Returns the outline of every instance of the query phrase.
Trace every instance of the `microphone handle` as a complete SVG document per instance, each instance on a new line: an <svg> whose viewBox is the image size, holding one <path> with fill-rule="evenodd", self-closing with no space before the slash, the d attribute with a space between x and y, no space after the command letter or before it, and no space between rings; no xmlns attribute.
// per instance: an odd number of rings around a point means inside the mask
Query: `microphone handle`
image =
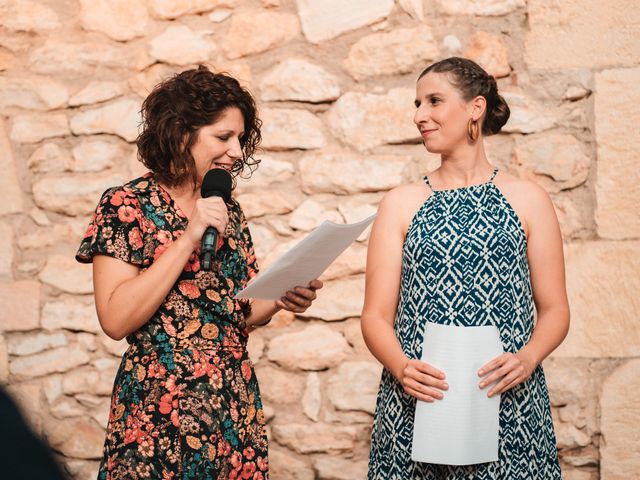
<svg viewBox="0 0 640 480"><path fill-rule="evenodd" d="M209 226L205 231L202 239L201 256L201 268L204 270L211 270L212 268L213 260L215 256L215 250L217 242L218 232L214 227Z"/></svg>

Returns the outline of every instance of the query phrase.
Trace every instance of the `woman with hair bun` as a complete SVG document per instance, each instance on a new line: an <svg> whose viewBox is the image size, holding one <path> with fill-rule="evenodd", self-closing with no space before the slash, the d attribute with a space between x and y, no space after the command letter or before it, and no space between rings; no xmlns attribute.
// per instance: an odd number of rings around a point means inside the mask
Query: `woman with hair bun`
<svg viewBox="0 0 640 480"><path fill-rule="evenodd" d="M498 93L495 80L473 61L455 57L440 61L426 68L417 80L414 121L429 152L441 154L441 166L418 182L391 190L382 200L369 242L365 302L361 319L363 335L370 350L384 366L374 421L368 480L442 479L509 480L538 478L548 480L561 479L547 387L541 363L564 340L569 328L569 309L566 293L562 239L554 208L547 193L532 182L518 179L492 166L485 155L484 137L498 133L509 117L509 107ZM411 461L411 449L416 401L437 402L448 394L447 373L421 361L425 322L462 327L496 325L505 352L478 370L478 386L491 396L500 394L498 461L472 465L442 465ZM534 323L534 304L538 317Z"/></svg>
<svg viewBox="0 0 640 480"><path fill-rule="evenodd" d="M128 346L115 379L99 480L178 479L241 479L264 480L268 477L267 439L264 413L257 381L246 347L249 331L265 324L280 309L301 313L309 307L323 283L314 279L309 286L296 288L277 301L257 300L250 304L233 298L258 271L251 235L239 203L231 196L201 198L200 187L208 170L220 167L235 176L258 165L253 156L260 141L260 123L252 95L233 78L201 67L179 73L158 85L142 104L143 126L137 141L139 159L151 172L103 194L75 258L82 263L93 262L94 295L99 321L106 334L115 339L127 338ZM209 226L218 230L217 252L211 269L201 268L199 248L203 234Z"/></svg>

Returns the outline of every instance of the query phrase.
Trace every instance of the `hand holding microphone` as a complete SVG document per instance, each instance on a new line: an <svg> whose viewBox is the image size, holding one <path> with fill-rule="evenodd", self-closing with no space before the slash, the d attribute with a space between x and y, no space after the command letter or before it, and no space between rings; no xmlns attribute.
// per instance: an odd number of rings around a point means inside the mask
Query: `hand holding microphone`
<svg viewBox="0 0 640 480"><path fill-rule="evenodd" d="M204 177L201 188L201 198L197 200L189 221L189 225L185 234L193 244L194 248L201 245L201 268L209 271L212 267L218 236L224 233L228 222L228 214L225 202L230 200L232 182L231 175L224 169L211 169Z"/></svg>

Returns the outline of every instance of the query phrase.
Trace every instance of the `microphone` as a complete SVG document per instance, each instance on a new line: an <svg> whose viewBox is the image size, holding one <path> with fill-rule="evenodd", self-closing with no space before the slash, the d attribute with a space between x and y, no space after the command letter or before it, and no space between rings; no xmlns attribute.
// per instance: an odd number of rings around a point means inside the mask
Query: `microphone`
<svg viewBox="0 0 640 480"><path fill-rule="evenodd" d="M205 175L201 187L201 198L217 197L221 197L227 202L231 199L232 177L226 170L219 168L210 169ZM214 227L209 226L205 231L202 239L201 254L201 268L204 270L211 270L217 242L218 232Z"/></svg>

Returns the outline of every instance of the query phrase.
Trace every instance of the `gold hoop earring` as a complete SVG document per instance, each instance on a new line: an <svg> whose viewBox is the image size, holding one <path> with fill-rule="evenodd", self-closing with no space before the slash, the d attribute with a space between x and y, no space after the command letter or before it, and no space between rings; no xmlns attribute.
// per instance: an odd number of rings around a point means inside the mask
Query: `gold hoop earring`
<svg viewBox="0 0 640 480"><path fill-rule="evenodd" d="M479 122L472 119L470 119L468 123L468 135L471 141L474 142L478 139L479 135Z"/></svg>

